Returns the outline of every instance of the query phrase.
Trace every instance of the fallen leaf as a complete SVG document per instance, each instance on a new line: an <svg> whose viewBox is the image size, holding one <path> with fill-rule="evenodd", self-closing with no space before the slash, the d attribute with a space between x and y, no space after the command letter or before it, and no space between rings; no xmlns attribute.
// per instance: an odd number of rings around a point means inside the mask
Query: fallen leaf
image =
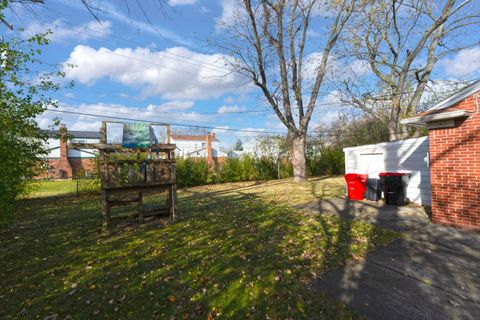
<svg viewBox="0 0 480 320"><path fill-rule="evenodd" d="M459 307L461 305L459 303L453 300L449 300L448 302L455 307Z"/></svg>

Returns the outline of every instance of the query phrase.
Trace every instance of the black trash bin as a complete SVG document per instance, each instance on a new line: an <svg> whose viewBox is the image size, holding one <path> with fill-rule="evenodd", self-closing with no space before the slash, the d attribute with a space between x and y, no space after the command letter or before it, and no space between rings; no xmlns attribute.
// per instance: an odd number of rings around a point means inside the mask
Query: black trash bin
<svg viewBox="0 0 480 320"><path fill-rule="evenodd" d="M382 188L380 179L376 178L367 178L366 181L366 194L365 196L367 200L376 201L380 200L381 198Z"/></svg>
<svg viewBox="0 0 480 320"><path fill-rule="evenodd" d="M379 174L380 178L383 188L385 204L398 206L407 204L407 198L406 193L410 175L409 173L389 172L384 172Z"/></svg>

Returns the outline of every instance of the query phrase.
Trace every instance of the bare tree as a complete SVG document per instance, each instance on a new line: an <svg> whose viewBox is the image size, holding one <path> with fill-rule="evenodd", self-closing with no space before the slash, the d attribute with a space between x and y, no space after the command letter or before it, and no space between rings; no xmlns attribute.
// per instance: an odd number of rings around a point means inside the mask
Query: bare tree
<svg viewBox="0 0 480 320"><path fill-rule="evenodd" d="M75 0L80 2L94 19L99 23L102 23L99 17L99 13L102 12L107 14L109 13L102 9L102 0ZM153 24L149 16L148 11L152 11L145 7L146 5L154 3L157 4L162 14L166 13L165 12L166 0L157 0L155 1L149 0L144 3L140 0L135 0L133 5L139 9L149 24L153 26ZM19 5L27 8L34 12L34 8L30 5L46 5L45 0L5 0L4 3L0 4L0 8L4 9L12 6L13 5ZM7 26L11 31L15 27L0 13L0 22ZM129 0L122 0L118 5L124 7L130 17L130 9Z"/></svg>
<svg viewBox="0 0 480 320"><path fill-rule="evenodd" d="M380 0L364 6L355 15L357 22L353 23L349 33L350 37L347 48L349 53L353 52L355 58L367 63L374 76L369 79L359 79L354 83L344 80L342 99L381 121L388 128L390 140L395 140L403 138L410 133L400 126L400 120L418 112L422 96L428 86L434 66L442 57L479 44L479 38L471 28L480 22L480 8L477 1L469 0L460 1L450 0L439 1L423 0ZM459 37L469 32L473 32L468 37Z"/></svg>
<svg viewBox="0 0 480 320"><path fill-rule="evenodd" d="M305 150L307 131L326 72L331 53L354 9L355 0L330 1L300 0L287 1L283 0L270 1L266 0L260 1L243 0L238 3L239 10L234 22L227 30L233 40L222 46L234 59L235 67L259 88L278 117L288 130L289 144L289 151L292 161L295 181L304 181L306 177ZM334 12L328 19L322 21L326 28L326 37L312 40L309 34L311 23L320 10ZM305 71L313 65L306 63L307 55L312 53L312 48L318 49L320 58L314 63L312 79L307 79Z"/></svg>

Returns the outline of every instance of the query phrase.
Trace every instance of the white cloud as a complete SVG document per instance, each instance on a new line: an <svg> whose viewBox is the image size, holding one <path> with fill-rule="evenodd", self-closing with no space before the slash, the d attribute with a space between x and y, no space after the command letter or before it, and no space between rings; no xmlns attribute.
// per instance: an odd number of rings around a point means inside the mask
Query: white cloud
<svg viewBox="0 0 480 320"><path fill-rule="evenodd" d="M244 107L240 107L236 105L230 106L223 105L225 106L221 106L218 110L218 113L229 113L234 112L245 111L245 109Z"/></svg>
<svg viewBox="0 0 480 320"><path fill-rule="evenodd" d="M341 80L351 80L368 75L371 71L368 62L360 60L355 60L347 62L339 60L334 56L329 56L326 76L328 79ZM304 73L304 77L307 82L311 83L315 80L317 73L317 69L321 62L323 56L323 52L313 52L305 58Z"/></svg>
<svg viewBox="0 0 480 320"><path fill-rule="evenodd" d="M265 130L266 131L264 128L260 128L249 127L245 128L238 129L243 131L236 131L236 135L239 137L256 137L256 136L264 134Z"/></svg>
<svg viewBox="0 0 480 320"><path fill-rule="evenodd" d="M196 0L169 0L168 3L170 6L187 5L192 5L196 3L198 1Z"/></svg>
<svg viewBox="0 0 480 320"><path fill-rule="evenodd" d="M76 80L84 84L91 84L103 78L108 78L116 82L141 90L144 97L158 95L167 100L174 99L198 99L215 98L227 93L239 93L245 91L245 79L239 75L231 72L227 69L226 57L220 54L205 54L197 53L183 47L175 47L160 51L153 51L147 48L119 48L112 50L105 48L95 49L89 46L77 45L71 53L66 63L76 65L76 68L65 68L67 79Z"/></svg>
<svg viewBox="0 0 480 320"><path fill-rule="evenodd" d="M44 33L48 30L52 30L52 34L48 37L52 41L79 40L84 41L93 37L98 38L98 37L103 38L112 33L111 28L112 25L110 21L104 21L100 23L93 21L77 26L71 27L73 26L68 25L61 19L57 19L52 22L46 23L41 23L37 21L32 21L25 29L22 33L27 38L39 33Z"/></svg>
<svg viewBox="0 0 480 320"><path fill-rule="evenodd" d="M310 38L317 38L321 37L322 34L321 33L314 30L310 28L307 31L307 36Z"/></svg>
<svg viewBox="0 0 480 320"><path fill-rule="evenodd" d="M219 134L231 134L230 127L231 126L219 126L212 130L216 133Z"/></svg>
<svg viewBox="0 0 480 320"><path fill-rule="evenodd" d="M195 102L191 101L182 101L174 100L176 101L171 101L164 103L160 105L152 105L147 106L147 110L149 111L156 112L165 112L174 110L179 111L181 111L189 109L193 107Z"/></svg>
<svg viewBox="0 0 480 320"><path fill-rule="evenodd" d="M198 10L201 14L205 14L210 12L210 8L209 10L206 6L201 6Z"/></svg>
<svg viewBox="0 0 480 320"><path fill-rule="evenodd" d="M470 76L480 71L480 46L475 48L465 49L456 54L454 57L445 59L440 62L440 65L442 65L444 70L447 75L459 78L465 78Z"/></svg>
<svg viewBox="0 0 480 320"><path fill-rule="evenodd" d="M229 96L225 98L224 101L226 103L230 104L234 103L235 99L233 97Z"/></svg>
<svg viewBox="0 0 480 320"><path fill-rule="evenodd" d="M239 4L237 0L221 0L220 3L222 9L222 13L220 17L215 18L215 28L217 32L232 26L236 23L239 12L239 8L240 8Z"/></svg>

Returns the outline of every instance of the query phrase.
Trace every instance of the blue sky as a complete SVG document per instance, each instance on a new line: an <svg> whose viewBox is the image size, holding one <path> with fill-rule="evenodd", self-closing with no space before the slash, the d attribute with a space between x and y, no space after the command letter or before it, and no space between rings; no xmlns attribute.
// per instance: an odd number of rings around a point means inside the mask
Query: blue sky
<svg viewBox="0 0 480 320"><path fill-rule="evenodd" d="M232 144L238 137L245 138L256 135L256 131L286 132L263 99L260 91L247 83L241 76L229 73L222 54L208 43L214 34L221 37L224 26L232 22L231 14L236 10L233 0L169 0L162 9L157 1L141 1L143 9L147 12L148 19L133 0L128 8L122 2L102 0L102 11L96 12L102 23L97 22L77 0L47 0L45 6L34 6L34 13L24 8L18 8L14 14L10 13L10 20L14 25L25 29L20 36L25 36L49 29L53 30L52 43L44 49L41 59L49 64L74 64L75 68L66 68L67 79L75 81L75 88L55 94L64 110L177 123L213 127L225 146ZM474 48L442 60L436 69L435 78L454 79L475 78L480 68L480 48ZM39 118L40 125L45 128L56 115L72 130L98 130L102 119L72 114L48 112ZM339 108L333 105L329 108L317 108L310 126L334 120ZM331 101L331 93L327 87L317 102L324 103ZM221 129L240 129L253 132L234 132Z"/></svg>

